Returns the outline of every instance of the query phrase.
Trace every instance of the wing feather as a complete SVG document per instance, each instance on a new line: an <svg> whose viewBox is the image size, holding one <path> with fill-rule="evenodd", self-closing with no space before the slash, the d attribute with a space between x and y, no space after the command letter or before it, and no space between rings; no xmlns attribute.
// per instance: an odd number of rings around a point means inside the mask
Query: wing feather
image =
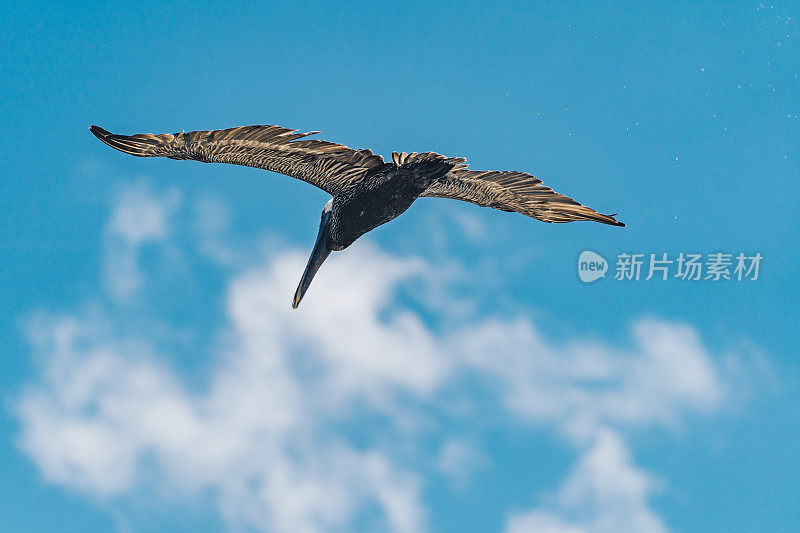
<svg viewBox="0 0 800 533"><path fill-rule="evenodd" d="M547 222L561 223L582 220L589 220L617 226L625 226L611 215L601 214L569 197L557 193L543 184L541 180L527 173L514 171L481 171L467 170L463 164L448 173L445 177L432 185L420 196L448 198L466 201L482 206L518 213Z"/></svg>
<svg viewBox="0 0 800 533"><path fill-rule="evenodd" d="M319 132L300 133L294 130L272 125L254 125L242 127L210 131L195 131L186 133L119 135L113 134L97 126L91 126L90 131L108 145L123 152L140 157L166 157L175 159L236 164L260 168L284 174L308 182L334 195L356 184L370 168L383 164L383 158L367 150L354 150L343 145L316 139L297 140Z"/></svg>

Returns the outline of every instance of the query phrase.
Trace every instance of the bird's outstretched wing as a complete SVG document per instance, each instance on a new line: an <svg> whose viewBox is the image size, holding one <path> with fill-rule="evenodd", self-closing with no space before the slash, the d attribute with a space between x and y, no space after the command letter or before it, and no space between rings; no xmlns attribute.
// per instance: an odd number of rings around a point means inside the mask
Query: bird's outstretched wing
<svg viewBox="0 0 800 533"><path fill-rule="evenodd" d="M582 220L589 220L617 226L626 226L611 215L601 214L586 206L582 205L571 198L557 193L543 184L541 180L527 173L514 171L479 171L467 170L465 165L458 165L443 178L429 187L421 196L457 199L505 211L512 211L547 222L561 223Z"/></svg>
<svg viewBox="0 0 800 533"><path fill-rule="evenodd" d="M354 150L343 145L315 139L296 140L319 132L298 133L294 130L272 125L254 125L220 130L169 134L151 134L121 135L113 134L97 126L91 126L90 131L109 146L132 155L144 157L160 157L236 164L260 168L284 174L305 181L334 195L357 183L370 168L383 164L383 158L367 150Z"/></svg>

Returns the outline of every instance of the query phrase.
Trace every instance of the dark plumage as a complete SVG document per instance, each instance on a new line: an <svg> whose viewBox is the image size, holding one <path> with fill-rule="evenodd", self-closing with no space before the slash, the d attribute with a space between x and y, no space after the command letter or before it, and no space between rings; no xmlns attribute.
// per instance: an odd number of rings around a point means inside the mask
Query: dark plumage
<svg viewBox="0 0 800 533"><path fill-rule="evenodd" d="M298 140L318 132L301 133L277 126L255 125L222 130L169 134L116 135L92 125L90 131L109 146L129 154L144 157L162 157L244 165L266 169L303 180L324 190L334 196L323 209L317 242L293 301L293 307L297 307L318 268L331 251L344 249L366 232L399 216L419 197L452 198L506 211L512 211L547 222L565 222L588 220L624 227L611 215L603 215L543 185L540 180L527 173L511 171L468 171L464 158L451 158L432 152L406 154L394 152L391 164L368 150L353 150L343 145L315 139Z"/></svg>

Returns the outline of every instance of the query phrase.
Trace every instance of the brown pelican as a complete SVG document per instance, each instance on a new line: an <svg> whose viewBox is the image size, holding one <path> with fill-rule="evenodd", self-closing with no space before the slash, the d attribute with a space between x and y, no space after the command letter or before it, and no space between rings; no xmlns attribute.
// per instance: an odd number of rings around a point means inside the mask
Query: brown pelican
<svg viewBox="0 0 800 533"><path fill-rule="evenodd" d="M221 130L168 134L116 135L94 125L89 130L106 144L128 154L144 157L159 157L245 165L280 173L305 181L331 194L332 198L323 208L316 242L292 302L292 307L297 308L318 269L331 252L345 249L363 234L399 216L419 197L451 198L506 211L513 211L545 222L558 223L587 220L618 226L625 226L611 215L604 215L552 190L530 174L514 171L468 171L464 158L449 158L434 152L414 153L393 153L391 163L367 149L354 150L343 145L316 139L297 140L319 132L302 133L274 125L254 125Z"/></svg>

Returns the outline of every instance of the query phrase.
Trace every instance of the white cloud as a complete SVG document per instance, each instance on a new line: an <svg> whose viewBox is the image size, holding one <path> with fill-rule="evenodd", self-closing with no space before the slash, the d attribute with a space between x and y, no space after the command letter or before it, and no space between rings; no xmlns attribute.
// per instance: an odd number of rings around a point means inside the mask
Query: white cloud
<svg viewBox="0 0 800 533"><path fill-rule="evenodd" d="M462 439L454 438L443 443L439 451L437 462L437 468L443 473L450 477L455 485L460 489L464 489L468 483L472 474L475 470L486 466L489 460L472 444Z"/></svg>
<svg viewBox="0 0 800 533"><path fill-rule="evenodd" d="M195 393L179 382L173 370L158 361L141 343L122 342L107 335L102 324L65 318L39 324L35 336L43 340L39 348L48 359L41 383L29 386L17 408L24 425L21 447L33 457L47 479L100 497L119 496L145 483L167 484L180 493L193 494L209 488L219 494L220 510L233 522L278 531L321 531L345 527L365 503L371 501L380 508L390 529L397 531L418 531L425 514L419 501L419 482L413 473L399 471L386 455L376 450L356 448L338 437L328 438L322 433L316 404L323 401L290 372L287 358L268 340L262 345L263 338L246 338L219 364L207 390ZM157 479L144 479L150 460Z"/></svg>
<svg viewBox="0 0 800 533"><path fill-rule="evenodd" d="M519 318L511 321L490 320L464 331L456 340L453 349L463 354L468 364L503 383L503 399L510 410L523 417L542 422L550 422L575 438L590 437L607 424L677 423L682 412L708 412L718 406L724 394L719 374L708 351L702 346L694 328L647 318L634 323L632 329L634 344L631 350L575 340L554 345L545 340L530 321Z"/></svg>
<svg viewBox="0 0 800 533"><path fill-rule="evenodd" d="M468 240L477 243L484 241L489 234L489 231L483 219L476 214L462 209L460 206L451 208L445 212L455 225L459 234L463 236Z"/></svg>
<svg viewBox="0 0 800 533"><path fill-rule="evenodd" d="M666 528L648 504L654 488L652 476L635 465L624 439L628 427L647 424L676 425L689 413L710 413L720 408L727 394L725 374L690 326L648 319L633 323L630 347L577 340L547 341L527 317L462 320L440 332L427 324L422 313L397 298L397 289L412 278L417 284L441 281L423 259L393 257L364 241L326 261L298 312L288 305L305 263L305 253L293 250L274 252L256 264L233 272L226 286L225 323L219 325L214 349L199 346L186 357L210 359L203 384L188 386L181 372L165 363L175 358L142 331L131 331L111 313L81 313L34 322L31 331L42 375L26 388L16 407L23 428L19 443L48 480L100 498L120 497L153 484L187 497L210 491L227 523L274 531L349 530L359 526L398 531L424 530L428 511L422 501L428 475L435 469L463 484L471 471L488 464L463 438L428 420L431 411L464 423L470 416L504 416L516 424L543 425L566 437L579 454L577 465L553 496L543 495L530 511L510 516L508 530L569 531L660 531ZM170 247L170 222L180 198L173 193L163 200L144 188L123 195L109 225L109 250L121 242L136 265L137 248L145 242ZM438 441L438 456L426 457L419 441ZM498 402L472 403L476 387ZM370 436L353 439L352 427L371 428ZM106 288L113 294L128 294L112 283ZM145 213L139 228L136 212ZM468 405L466 413L451 406Z"/></svg>
<svg viewBox="0 0 800 533"><path fill-rule="evenodd" d="M172 231L170 220L180 204L180 194L174 190L166 194L156 194L143 182L136 186L124 189L120 193L105 232L105 261L103 273L107 292L118 301L127 299L140 289L143 281L139 266L139 254L142 246L165 241Z"/></svg>
<svg viewBox="0 0 800 533"><path fill-rule="evenodd" d="M535 510L511 516L507 526L507 533L551 532L556 533L590 532L615 533L660 533L666 531L663 521L649 508L648 499L654 488L654 482L650 475L634 465L627 449L619 435L608 429L598 434L594 443L584 451L577 464L554 496L544 500L551 500Z"/></svg>
<svg viewBox="0 0 800 533"><path fill-rule="evenodd" d="M304 267L305 253L291 251L276 257L263 266L247 271L233 282L227 299L228 311L242 339L265 346L279 342L286 350L298 345L311 351L325 374L318 384L324 391L327 404L355 396L367 396L372 403L381 402L399 388L424 396L433 391L448 371L449 360L439 355L437 341L418 315L401 309L384 316L382 312L390 304L396 283L423 269L421 261L393 258L365 243L360 243L344 254L331 257L320 272L306 298L301 311L292 310L288 304Z"/></svg>
<svg viewBox="0 0 800 533"><path fill-rule="evenodd" d="M229 242L230 234L231 214L228 206L218 199L210 198L203 198L194 203L193 225L198 240L197 247L199 253L221 265L232 266L245 264L247 254Z"/></svg>

